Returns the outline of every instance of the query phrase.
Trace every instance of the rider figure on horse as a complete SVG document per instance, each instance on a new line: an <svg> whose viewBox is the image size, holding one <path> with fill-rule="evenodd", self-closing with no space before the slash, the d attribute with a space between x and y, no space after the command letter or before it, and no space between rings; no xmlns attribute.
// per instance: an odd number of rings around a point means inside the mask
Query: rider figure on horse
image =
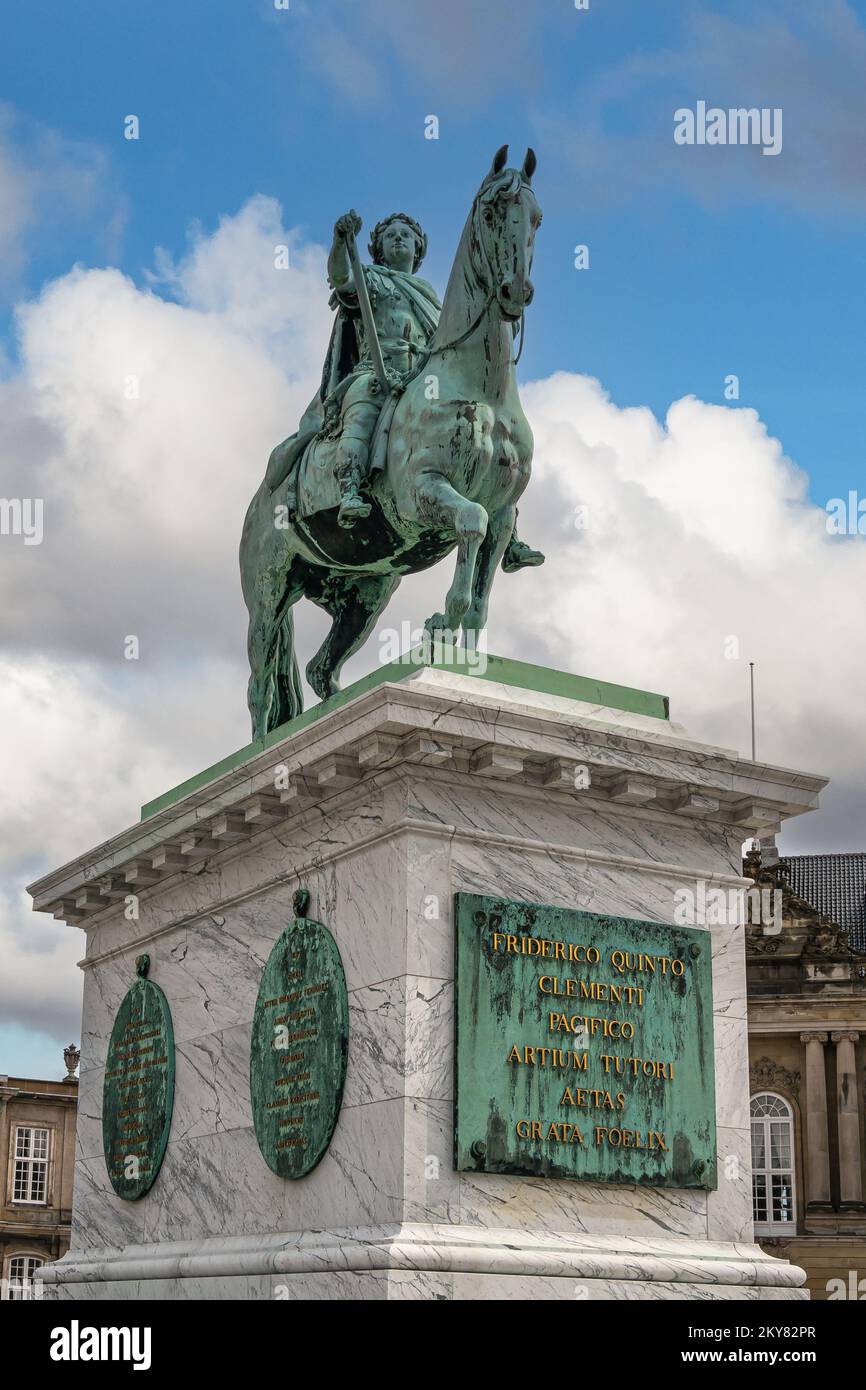
<svg viewBox="0 0 866 1390"><path fill-rule="evenodd" d="M349 245L361 228L361 218L352 210L337 220L327 267L332 292L330 304L338 311L323 373L321 389L304 416L298 432L273 450L268 468L268 482L273 491L296 469L305 448L314 438L336 440L334 475L340 493L338 523L347 529L370 514L371 506L362 494L371 472L374 434L389 398L374 367L374 355L364 328ZM422 369L442 308L434 289L416 273L427 251L427 238L419 224L405 213L395 213L375 225L368 247L373 263L362 269L390 394L390 406L405 385ZM543 563L544 555L519 541L515 530L501 563L506 572Z"/></svg>
<svg viewBox="0 0 866 1390"><path fill-rule="evenodd" d="M368 247L374 263L363 271L382 356L390 385L398 389L413 375L438 323L441 306L433 288L416 274L427 249L427 238L419 224L406 214L395 213L374 227ZM342 499L337 519L347 527L370 513L371 507L358 493L368 475L370 444L384 401L362 320L358 316L358 296L346 241L360 232L361 218L352 210L337 221L328 265L329 281L333 289L332 303L354 318L360 356L350 384L342 397L340 438L335 469Z"/></svg>

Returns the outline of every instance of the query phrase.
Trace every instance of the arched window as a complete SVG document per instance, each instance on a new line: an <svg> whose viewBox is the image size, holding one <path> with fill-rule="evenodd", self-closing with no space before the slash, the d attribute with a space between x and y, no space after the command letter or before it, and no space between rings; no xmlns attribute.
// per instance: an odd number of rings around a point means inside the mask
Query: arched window
<svg viewBox="0 0 866 1390"><path fill-rule="evenodd" d="M24 1254L16 1254L8 1258L7 1265L7 1274L4 1282L3 1297L10 1301L24 1301L32 1299L37 1294L33 1286L36 1272L45 1262L42 1258Z"/></svg>
<svg viewBox="0 0 866 1390"><path fill-rule="evenodd" d="M752 1097L750 1109L753 1181L753 1217L756 1235L792 1234L796 1219L794 1193L794 1130L792 1108L783 1098L770 1093L762 1093Z"/></svg>

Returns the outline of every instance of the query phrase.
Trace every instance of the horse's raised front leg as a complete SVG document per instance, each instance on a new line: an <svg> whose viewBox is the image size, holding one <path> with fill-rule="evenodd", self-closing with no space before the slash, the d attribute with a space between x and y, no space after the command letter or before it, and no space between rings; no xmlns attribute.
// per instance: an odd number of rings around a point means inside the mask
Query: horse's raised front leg
<svg viewBox="0 0 866 1390"><path fill-rule="evenodd" d="M350 576L309 569L305 589L306 596L327 612L333 620L333 625L323 644L306 668L307 681L323 701L339 690L339 673L345 661L363 644L400 581L399 574Z"/></svg>
<svg viewBox="0 0 866 1390"><path fill-rule="evenodd" d="M484 507L463 497L441 474L426 473L420 475L415 487L415 499L418 515L421 520L454 534L457 542L457 559L453 580L446 596L444 613L434 613L424 624L431 637L444 636L453 642L457 641L461 624L472 600L473 577L479 549L487 532L488 516Z"/></svg>
<svg viewBox="0 0 866 1390"><path fill-rule="evenodd" d="M471 604L463 619L463 627L467 644L477 647L480 634L486 626L491 588L496 571L513 533L517 509L511 504L490 515L487 533L479 551L475 568Z"/></svg>

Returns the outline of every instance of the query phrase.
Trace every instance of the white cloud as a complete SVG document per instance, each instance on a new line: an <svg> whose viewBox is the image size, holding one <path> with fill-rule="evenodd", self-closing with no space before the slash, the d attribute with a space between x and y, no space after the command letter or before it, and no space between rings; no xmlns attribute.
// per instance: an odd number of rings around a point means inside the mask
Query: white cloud
<svg viewBox="0 0 866 1390"><path fill-rule="evenodd" d="M0 1018L55 1026L58 1041L68 1042L77 1007L82 936L28 913L22 885L134 821L141 803L246 742L244 618L237 571L237 545L244 512L273 444L292 430L317 381L329 328L324 251L285 229L276 203L256 197L209 236L198 230L179 264L161 256L151 287L141 288L115 271L73 270L20 309L21 372L0 387L0 465L22 495L45 499L45 543L27 549L13 536L0 540L6 660L0 683L0 736L7 809L2 826L5 896L0 924ZM562 372L523 391L536 438L535 474L521 510L521 533L549 554L542 570L497 578L491 608L490 650L672 695L673 713L696 737L746 747L748 659L758 662L759 754L766 759L831 774L835 780L824 815L804 819L788 846L862 848L864 761L859 712L866 671L861 598L866 582L865 542L828 537L822 512L807 502L805 480L751 410L725 409L689 398L675 403L662 423L647 409L619 409L594 380ZM382 623L419 625L442 601L452 566L405 580ZM297 632L302 667L325 631L322 614L302 603ZM377 664L375 636L345 672L348 680ZM142 639L139 661L123 660L123 638L132 632ZM274 269L276 243L291 246L290 270ZM140 377L140 399L126 400L123 385L130 374ZM724 641L736 635L741 659L725 660ZM575 507L588 507L586 529L574 528Z"/></svg>
<svg viewBox="0 0 866 1390"><path fill-rule="evenodd" d="M196 234L189 255L176 267L161 257L161 271L180 304L138 287L116 270L73 270L19 310L21 375L0 386L0 446L7 492L44 499L45 544L24 554L20 545L0 545L0 573L9 599L0 618L6 640L26 648L37 630L39 650L118 661L125 634L139 635L145 661L221 647L226 655L236 650L243 609L235 570L240 524L272 446L291 431L317 385L329 323L323 251L303 246L280 226L279 207L269 199L255 198L234 218L226 218L211 238ZM293 247L288 270L275 269L274 244Z"/></svg>
<svg viewBox="0 0 866 1390"><path fill-rule="evenodd" d="M42 914L34 914L24 887L33 877L90 849L137 820L140 804L175 783L192 732L206 764L245 740L240 721L232 718L233 694L244 672L214 659L197 663L193 681L188 670L151 669L140 679L119 680L88 661L56 663L33 652L21 659L0 662L0 756L6 793L0 805L0 998L0 1024L16 1021L63 1039L78 1036L81 978L75 964L84 954L83 934Z"/></svg>
<svg viewBox="0 0 866 1390"><path fill-rule="evenodd" d="M529 580L532 592L509 598L509 619L532 633L534 610L551 615L543 644L556 664L671 694L674 716L702 736L743 749L747 744L748 660L757 662L759 757L828 774L855 788L860 775L859 692L866 678L866 654L859 596L866 581L866 543L827 535L825 512L806 501L806 478L785 456L753 410L730 410L687 398L672 405L663 427L646 409L620 411L591 379L560 375L527 388L524 398L536 435L536 469L524 514L527 534L556 529L551 562ZM859 825L835 822L838 847L854 847L866 839L862 804ZM582 503L589 510L586 530L573 529L574 508ZM740 660L725 659L726 638L739 638ZM807 840L819 830L815 817L801 824Z"/></svg>
<svg viewBox="0 0 866 1390"><path fill-rule="evenodd" d="M311 354L305 350L322 339L329 316L325 291L325 253L320 246L304 244L297 230L283 227L281 206L275 199L256 194L233 216L223 216L215 233L208 236L198 222L191 227L189 253L176 265L162 249L156 253L159 274L148 277L153 284L167 283L182 303L201 312L219 315L222 322L247 336L260 347L267 346L290 378L311 378ZM275 252L288 249L288 267L278 268L285 258Z"/></svg>

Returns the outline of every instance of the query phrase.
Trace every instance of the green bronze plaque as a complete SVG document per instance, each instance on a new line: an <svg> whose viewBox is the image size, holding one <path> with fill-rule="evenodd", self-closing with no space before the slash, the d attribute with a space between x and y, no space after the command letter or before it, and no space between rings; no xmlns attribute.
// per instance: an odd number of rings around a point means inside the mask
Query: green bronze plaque
<svg viewBox="0 0 866 1390"><path fill-rule="evenodd" d="M455 1164L459 1170L685 1188L716 1187L716 1150L711 939L706 931L462 893L455 894L456 982L455 1111Z"/></svg>
<svg viewBox="0 0 866 1390"><path fill-rule="evenodd" d="M117 1195L126 1200L137 1200L151 1188L162 1164L170 1129L174 1097L175 1055L172 1021L168 1001L159 986L146 978L150 958L145 955L135 961L139 977L124 997L117 1012L108 1047L103 1092L103 1146L108 1175Z"/></svg>
<svg viewBox="0 0 866 1390"><path fill-rule="evenodd" d="M303 889L295 894L296 918L280 935L266 963L254 1012L251 1043L250 1081L253 1116L257 1141L267 1165L283 1178L296 1179L307 1175L322 1159L331 1141L340 1111L348 1056L348 1001L345 977L337 944L325 925L304 918L310 895Z"/></svg>

